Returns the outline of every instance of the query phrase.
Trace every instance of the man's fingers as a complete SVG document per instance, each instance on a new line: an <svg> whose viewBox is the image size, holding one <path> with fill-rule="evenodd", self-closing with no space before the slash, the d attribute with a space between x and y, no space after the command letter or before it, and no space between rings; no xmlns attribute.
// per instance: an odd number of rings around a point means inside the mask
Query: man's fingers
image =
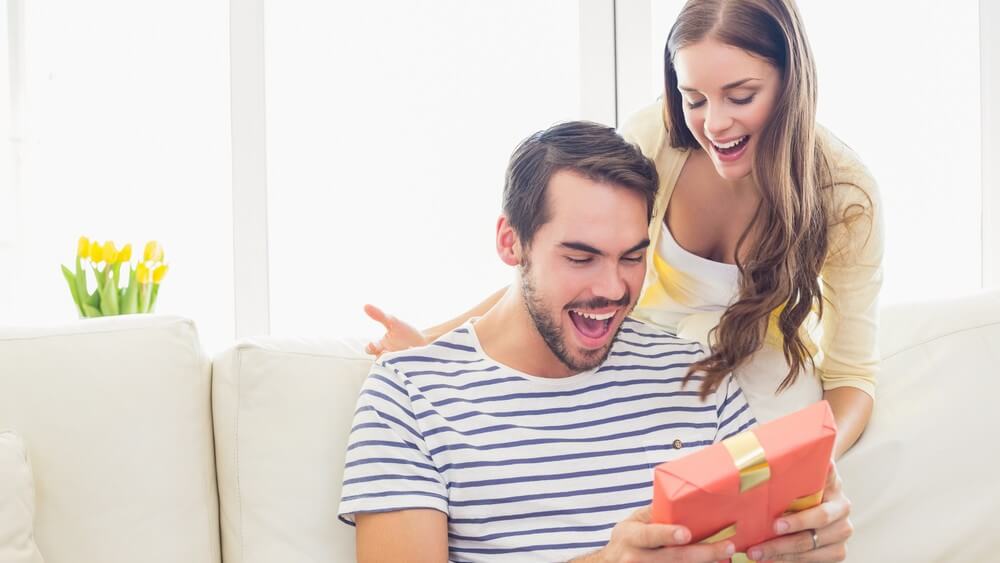
<svg viewBox="0 0 1000 563"><path fill-rule="evenodd" d="M817 506L791 515L781 517L788 525L787 533L798 531L823 528L848 517L850 512L850 503L843 495L837 498L828 500Z"/></svg>
<svg viewBox="0 0 1000 563"><path fill-rule="evenodd" d="M694 544L677 548L676 559L670 559L680 561L689 562L722 561L729 561L735 550L734 544L726 540L708 544Z"/></svg>
<svg viewBox="0 0 1000 563"><path fill-rule="evenodd" d="M827 547L845 543L853 533L853 526L848 519L842 519L827 527L816 530L816 544L818 548L814 550L813 539L813 530L805 530L778 537L748 549L747 554L752 560L778 560L798 555L809 554Z"/></svg>
<svg viewBox="0 0 1000 563"><path fill-rule="evenodd" d="M612 533L620 535L623 542L633 548L650 549L655 549L663 547L683 545L690 541L690 533L685 527L663 524L646 524L636 521L624 521Z"/></svg>
<svg viewBox="0 0 1000 563"><path fill-rule="evenodd" d="M648 505L639 509L632 513L632 514L629 518L643 523L649 523L651 519L651 513L652 505Z"/></svg>
<svg viewBox="0 0 1000 563"><path fill-rule="evenodd" d="M789 554L771 558L772 561L797 561L822 563L845 561L847 550L845 543L833 544L835 545L824 546L816 550L803 553Z"/></svg>
<svg viewBox="0 0 1000 563"><path fill-rule="evenodd" d="M392 318L376 306L369 304L364 304L364 312L371 318L383 325L388 330L391 324Z"/></svg>

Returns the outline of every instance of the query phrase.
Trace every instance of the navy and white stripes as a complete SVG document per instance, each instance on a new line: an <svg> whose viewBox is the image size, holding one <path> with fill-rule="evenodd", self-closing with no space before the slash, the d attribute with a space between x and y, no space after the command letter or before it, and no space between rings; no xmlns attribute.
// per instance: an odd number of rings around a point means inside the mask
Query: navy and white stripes
<svg viewBox="0 0 1000 563"><path fill-rule="evenodd" d="M428 507L448 514L450 559L460 561L522 561L564 561L603 547L616 523L651 501L652 467L745 430L755 422L736 383L730 378L704 404L698 397L698 381L681 385L688 366L702 355L701 347L629 318L617 338L607 361L599 368L567 378L552 379L527 376L487 358L468 324L424 348L386 355L372 369L358 400L347 456L340 511L342 520L353 524L353 514Z"/></svg>

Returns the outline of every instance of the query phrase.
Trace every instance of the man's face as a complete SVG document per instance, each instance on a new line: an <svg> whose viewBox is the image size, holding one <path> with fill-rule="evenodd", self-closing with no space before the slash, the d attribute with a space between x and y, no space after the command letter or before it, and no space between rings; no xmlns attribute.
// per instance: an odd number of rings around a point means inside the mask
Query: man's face
<svg viewBox="0 0 1000 563"><path fill-rule="evenodd" d="M602 364L608 356L613 340L626 316L633 308L640 292L645 272L645 252L648 245L646 203L640 194L622 187L595 182L575 172L564 170L553 174L546 194L550 220L537 230L522 260L520 271L522 295L528 311L541 336L555 356L574 372L589 370Z"/></svg>

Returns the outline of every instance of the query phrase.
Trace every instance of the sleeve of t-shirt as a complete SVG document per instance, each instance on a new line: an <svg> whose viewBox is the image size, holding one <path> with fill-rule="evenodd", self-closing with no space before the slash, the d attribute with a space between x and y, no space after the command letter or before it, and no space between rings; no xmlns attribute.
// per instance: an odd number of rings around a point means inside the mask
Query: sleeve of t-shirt
<svg viewBox="0 0 1000 563"><path fill-rule="evenodd" d="M730 375L721 383L716 392L718 425L718 430L714 442L720 442L748 429L757 424L744 395L736 380Z"/></svg>
<svg viewBox="0 0 1000 563"><path fill-rule="evenodd" d="M360 392L347 448L341 498L338 513L341 520L354 526L354 516L359 513L394 511L421 508L432 508L448 514L448 497L446 485L429 452L410 400L410 385L403 376L390 367L378 363L373 366Z"/></svg>

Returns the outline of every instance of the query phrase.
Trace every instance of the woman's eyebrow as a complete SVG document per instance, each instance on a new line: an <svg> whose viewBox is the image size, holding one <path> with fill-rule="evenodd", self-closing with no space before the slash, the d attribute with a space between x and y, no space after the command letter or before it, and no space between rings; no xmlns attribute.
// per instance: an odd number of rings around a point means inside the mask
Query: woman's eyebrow
<svg viewBox="0 0 1000 563"><path fill-rule="evenodd" d="M753 77L749 77L736 81L732 82L722 86L722 89L725 90L736 88L741 86L751 81L760 80L759 78ZM697 92L697 89L681 85L677 86L681 90L689 92Z"/></svg>

